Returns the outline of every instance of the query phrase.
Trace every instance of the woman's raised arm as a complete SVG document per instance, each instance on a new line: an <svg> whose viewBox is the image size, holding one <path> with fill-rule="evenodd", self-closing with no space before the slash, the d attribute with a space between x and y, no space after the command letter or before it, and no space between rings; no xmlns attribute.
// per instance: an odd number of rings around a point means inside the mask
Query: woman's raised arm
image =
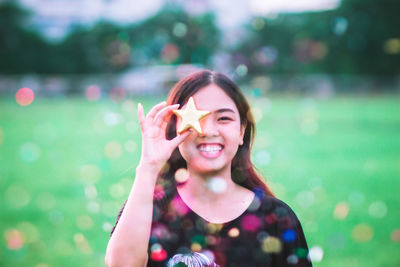
<svg viewBox="0 0 400 267"><path fill-rule="evenodd" d="M179 105L166 106L166 102L162 102L154 106L146 117L141 103L138 106L138 114L142 135L142 150L140 162L136 169L135 179L122 213L107 246L105 261L108 267L121 266L138 266L142 267L146 265L148 254L148 244L150 236L153 207L153 197L155 185L160 171L171 155L173 151L190 133L190 131L185 132L171 140L167 140L165 133L168 119L172 110L177 109Z"/></svg>

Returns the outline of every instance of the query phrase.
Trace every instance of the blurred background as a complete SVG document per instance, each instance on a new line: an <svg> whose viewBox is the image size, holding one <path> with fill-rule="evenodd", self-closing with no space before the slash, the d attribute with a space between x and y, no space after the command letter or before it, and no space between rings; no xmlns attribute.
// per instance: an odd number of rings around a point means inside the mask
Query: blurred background
<svg viewBox="0 0 400 267"><path fill-rule="evenodd" d="M136 115L137 102L143 102L146 112L157 102L164 100L171 86L182 77L199 69L208 68L225 73L240 85L250 101L257 124L257 138L252 157L256 165L263 173L277 196L293 208L303 225L314 266L400 266L400 137L400 2L396 0L279 0L220 1L202 0L150 0L142 1L120 0L0 0L0 266L104 266L105 249L117 214L128 195L140 154L140 135Z"/></svg>

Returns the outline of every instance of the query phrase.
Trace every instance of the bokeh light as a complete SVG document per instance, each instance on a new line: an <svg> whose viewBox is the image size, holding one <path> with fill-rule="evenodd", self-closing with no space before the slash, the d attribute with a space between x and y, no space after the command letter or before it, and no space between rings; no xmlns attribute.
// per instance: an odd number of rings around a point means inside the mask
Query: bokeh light
<svg viewBox="0 0 400 267"><path fill-rule="evenodd" d="M259 231L257 230L261 227L262 223L260 219L260 218L253 214L249 213L250 214L247 214L242 218L240 223L242 228L247 231L252 232Z"/></svg>
<svg viewBox="0 0 400 267"><path fill-rule="evenodd" d="M348 22L346 18L342 17L337 17L333 25L333 32L337 35L343 35L347 30L348 26Z"/></svg>
<svg viewBox="0 0 400 267"><path fill-rule="evenodd" d="M26 143L25 143L20 147L19 152L21 160L25 162L32 162L36 161L40 157L41 151L40 147L37 144L30 142Z"/></svg>
<svg viewBox="0 0 400 267"><path fill-rule="evenodd" d="M86 206L87 211L91 213L98 213L100 210L100 204L98 202L94 201L89 201Z"/></svg>
<svg viewBox="0 0 400 267"><path fill-rule="evenodd" d="M371 204L368 209L368 212L371 217L378 218L384 218L387 212L387 208L386 204L382 201L376 201L372 203Z"/></svg>
<svg viewBox="0 0 400 267"><path fill-rule="evenodd" d="M221 230L223 225L221 224L213 223L209 223L206 225L208 233L212 234L216 234L217 233Z"/></svg>
<svg viewBox="0 0 400 267"><path fill-rule="evenodd" d="M167 63L171 63L175 61L179 56L180 52L179 53L179 48L174 44L166 44L163 48L161 54L162 60Z"/></svg>
<svg viewBox="0 0 400 267"><path fill-rule="evenodd" d="M91 184L93 184L99 181L101 177L101 170L95 165L85 165L80 168L79 172L81 179L84 183Z"/></svg>
<svg viewBox="0 0 400 267"><path fill-rule="evenodd" d="M278 50L273 46L263 46L254 52L253 56L257 62L261 65L265 66L269 66L275 63L275 62L278 58ZM271 81L267 81L268 86L270 82Z"/></svg>
<svg viewBox="0 0 400 267"><path fill-rule="evenodd" d="M22 234L27 244L28 243L33 243L38 241L40 237L40 235L39 231L36 226L32 224L33 223L27 221L23 221L23 222L18 223L17 227L16 227Z"/></svg>
<svg viewBox="0 0 400 267"><path fill-rule="evenodd" d="M334 210L333 213L334 217L339 220L344 220L348 215L350 208L349 209L349 204L346 202L341 202L336 205Z"/></svg>
<svg viewBox="0 0 400 267"><path fill-rule="evenodd" d="M240 230L238 228L234 227L235 228L231 228L228 232L228 236L233 237L231 238L235 238L239 236L240 232Z"/></svg>
<svg viewBox="0 0 400 267"><path fill-rule="evenodd" d="M261 201L259 197L255 196L253 200L250 204L248 208L246 209L249 211L254 211L258 210L261 205Z"/></svg>
<svg viewBox="0 0 400 267"><path fill-rule="evenodd" d="M285 231L282 235L282 240L285 242L293 242L296 238L297 237L296 233L293 229L289 229Z"/></svg>
<svg viewBox="0 0 400 267"><path fill-rule="evenodd" d="M73 237L75 245L80 252L84 254L92 254L93 251L92 250L85 236L81 233L75 233Z"/></svg>
<svg viewBox="0 0 400 267"><path fill-rule="evenodd" d="M163 186L159 184L158 183L155 187L153 197L154 200L160 200L164 198L165 196L165 191Z"/></svg>
<svg viewBox="0 0 400 267"><path fill-rule="evenodd" d="M392 55L396 54L400 54L400 38L394 38L386 40L383 47L385 52L388 54L392 54Z"/></svg>
<svg viewBox="0 0 400 267"><path fill-rule="evenodd" d="M263 116L263 112L259 107L255 106L253 106L251 112L252 110L254 121L255 123L259 123L262 120Z"/></svg>
<svg viewBox="0 0 400 267"><path fill-rule="evenodd" d="M297 264L299 260L297 255L292 254L288 256L287 259L287 263L290 264Z"/></svg>
<svg viewBox="0 0 400 267"><path fill-rule="evenodd" d="M113 112L105 112L104 115L103 119L106 126L114 126L119 124L122 123L123 119L121 115L117 113Z"/></svg>
<svg viewBox="0 0 400 267"><path fill-rule="evenodd" d="M185 168L182 168L178 169L175 173L174 178L175 176L175 180L178 184L180 183L184 183L188 180L189 176L189 172Z"/></svg>
<svg viewBox="0 0 400 267"><path fill-rule="evenodd" d="M76 218L76 223L79 229L83 230L87 230L92 228L94 224L94 223L91 217L87 215L81 215Z"/></svg>
<svg viewBox="0 0 400 267"><path fill-rule="evenodd" d="M354 241L359 242L369 242L372 238L374 234L374 232L372 228L368 224L362 223L355 226L352 231L352 237Z"/></svg>
<svg viewBox="0 0 400 267"><path fill-rule="evenodd" d="M125 152L126 150L128 153L132 153L136 152L137 148L137 144L132 140L129 140L124 143Z"/></svg>
<svg viewBox="0 0 400 267"><path fill-rule="evenodd" d="M112 231L111 230L113 226L110 222L104 222L102 226L102 229L106 232L108 233Z"/></svg>
<svg viewBox="0 0 400 267"><path fill-rule="evenodd" d="M359 191L354 191L350 193L348 198L349 202L352 206L357 207L361 206L364 202L365 201L365 197L363 193Z"/></svg>
<svg viewBox="0 0 400 267"><path fill-rule="evenodd" d="M207 187L213 192L219 194L221 194L225 192L227 188L227 184L224 178L216 177L211 177L207 182Z"/></svg>
<svg viewBox="0 0 400 267"><path fill-rule="evenodd" d="M107 143L104 150L106 157L112 160L118 159L122 154L122 147L120 143L116 141L112 141Z"/></svg>
<svg viewBox="0 0 400 267"><path fill-rule="evenodd" d="M122 105L122 109L124 113L128 116L133 117L135 117L137 112L137 103L130 99L127 99L123 101Z"/></svg>
<svg viewBox="0 0 400 267"><path fill-rule="evenodd" d="M59 225L63 223L64 221L64 215L62 211L55 209L54 209L49 212L49 219L51 223L55 225Z"/></svg>
<svg viewBox="0 0 400 267"><path fill-rule="evenodd" d="M85 194L86 198L90 199L94 199L96 198L98 193L97 194L97 190L95 186L93 185L87 185L85 188ZM96 179L95 177L96 181L98 180L97 176ZM97 175L97 173L93 175L98 176ZM92 174L90 174L92 175L94 174ZM93 179L92 177L91 179Z"/></svg>
<svg viewBox="0 0 400 267"><path fill-rule="evenodd" d="M253 19L251 24L254 29L256 30L260 30L264 28L265 22L264 24L264 19L259 17Z"/></svg>
<svg viewBox="0 0 400 267"><path fill-rule="evenodd" d="M121 101L125 99L126 95L126 92L124 88L118 87L113 87L110 92L110 99L117 102L117 101Z"/></svg>
<svg viewBox="0 0 400 267"><path fill-rule="evenodd" d="M312 246L309 251L309 256L310 258L313 263L317 262L321 262L323 258L324 252L323 248L320 246Z"/></svg>
<svg viewBox="0 0 400 267"><path fill-rule="evenodd" d="M8 249L13 250L17 250L21 249L25 242L25 239L22 233L19 231L15 229L10 229L5 231L5 238L6 240Z"/></svg>
<svg viewBox="0 0 400 267"><path fill-rule="evenodd" d="M254 161L257 166L259 166L264 167L269 165L271 161L271 156L269 152L264 150L260 150L262 151L257 151L255 154Z"/></svg>
<svg viewBox="0 0 400 267"><path fill-rule="evenodd" d="M90 101L96 101L100 99L101 95L101 90L99 86L95 85L91 85L87 87L85 91L85 97Z"/></svg>
<svg viewBox="0 0 400 267"><path fill-rule="evenodd" d="M273 237L274 236L269 236L263 240L262 245L262 250L267 253L277 253L281 252L282 248L282 244L279 238Z"/></svg>
<svg viewBox="0 0 400 267"><path fill-rule="evenodd" d="M393 230L391 234L391 240L394 242L400 242L400 229L395 229L397 230Z"/></svg>
<svg viewBox="0 0 400 267"><path fill-rule="evenodd" d="M166 259L167 255L167 253L162 247L159 243L156 243L152 245L150 251L151 249L151 253L150 256L153 261L162 261Z"/></svg>
<svg viewBox="0 0 400 267"><path fill-rule="evenodd" d="M312 191L304 190L305 191L300 191L296 196L296 201L300 206L304 208L308 208L312 205L313 205L315 201L315 197Z"/></svg>
<svg viewBox="0 0 400 267"><path fill-rule="evenodd" d="M242 64L238 65L236 68L236 72L238 75L239 76L246 76L248 71L248 69L246 65Z"/></svg>
<svg viewBox="0 0 400 267"><path fill-rule="evenodd" d="M16 100L16 101L19 105L24 106L30 105L33 102L34 98L34 92L29 88L22 88L18 90L15 96Z"/></svg>
<svg viewBox="0 0 400 267"><path fill-rule="evenodd" d="M264 96L262 95L264 94L272 88L272 81L270 77L266 76L257 76L253 78L252 77L251 83L252 87L257 88L260 90L260 96ZM271 107L272 104L270 99L264 97L262 101L263 101L262 106L263 104L263 112L265 113L269 111L270 111Z"/></svg>
<svg viewBox="0 0 400 267"><path fill-rule="evenodd" d="M190 247L192 251L196 252L200 252L202 249L202 248L201 244L200 244L196 242L195 242L193 243L192 243Z"/></svg>
<svg viewBox="0 0 400 267"><path fill-rule="evenodd" d="M178 37L182 37L186 35L187 31L187 27L184 23L178 22L177 24L176 22L173 28L173 34Z"/></svg>
<svg viewBox="0 0 400 267"><path fill-rule="evenodd" d="M330 246L329 247L335 250L344 248L344 247L346 243L346 238L343 234L337 233L333 233L335 234L331 234L328 238L328 242L326 243Z"/></svg>
<svg viewBox="0 0 400 267"><path fill-rule="evenodd" d="M190 210L188 206L178 197L175 197L172 201L172 206L177 214L180 216L183 216L187 214Z"/></svg>
<svg viewBox="0 0 400 267"><path fill-rule="evenodd" d="M31 200L31 195L28 190L24 187L16 184L12 184L14 185L9 186L5 192L5 200L9 207L14 208L21 208L29 204Z"/></svg>
<svg viewBox="0 0 400 267"><path fill-rule="evenodd" d="M112 198L118 199L122 197L126 192L125 193L125 188L122 184L118 183L116 184L112 184L109 188L109 193Z"/></svg>

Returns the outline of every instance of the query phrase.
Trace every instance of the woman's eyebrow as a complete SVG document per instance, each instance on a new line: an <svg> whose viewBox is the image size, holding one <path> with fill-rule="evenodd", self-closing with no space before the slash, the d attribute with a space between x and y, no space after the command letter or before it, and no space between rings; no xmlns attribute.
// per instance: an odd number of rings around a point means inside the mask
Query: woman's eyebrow
<svg viewBox="0 0 400 267"><path fill-rule="evenodd" d="M215 110L214 113L218 113L229 112L235 113L234 110L233 110L229 108L223 108L221 109Z"/></svg>

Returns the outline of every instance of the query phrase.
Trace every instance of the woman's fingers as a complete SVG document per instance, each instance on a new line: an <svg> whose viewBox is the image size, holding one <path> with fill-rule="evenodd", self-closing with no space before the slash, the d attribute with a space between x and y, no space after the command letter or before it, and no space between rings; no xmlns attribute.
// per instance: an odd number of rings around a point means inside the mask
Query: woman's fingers
<svg viewBox="0 0 400 267"><path fill-rule="evenodd" d="M143 131L143 127L145 126L143 126L145 119L143 107L141 103L138 103L138 107L137 110L139 122L141 128Z"/></svg>
<svg viewBox="0 0 400 267"><path fill-rule="evenodd" d="M171 105L164 108L156 115L155 119L155 123L159 128L162 125L165 120L167 116L171 114L170 112L173 110L178 108L179 106L179 104L173 104L175 105Z"/></svg>
<svg viewBox="0 0 400 267"><path fill-rule="evenodd" d="M154 106L150 111L147 116L147 118L152 119L154 119L155 116L158 112L159 111L163 108L165 107L166 103L165 101L162 102Z"/></svg>
<svg viewBox="0 0 400 267"><path fill-rule="evenodd" d="M193 133L193 131L194 130L190 129L186 131L181 134L176 136L176 137L171 140L170 141L174 149L186 139L189 135Z"/></svg>

